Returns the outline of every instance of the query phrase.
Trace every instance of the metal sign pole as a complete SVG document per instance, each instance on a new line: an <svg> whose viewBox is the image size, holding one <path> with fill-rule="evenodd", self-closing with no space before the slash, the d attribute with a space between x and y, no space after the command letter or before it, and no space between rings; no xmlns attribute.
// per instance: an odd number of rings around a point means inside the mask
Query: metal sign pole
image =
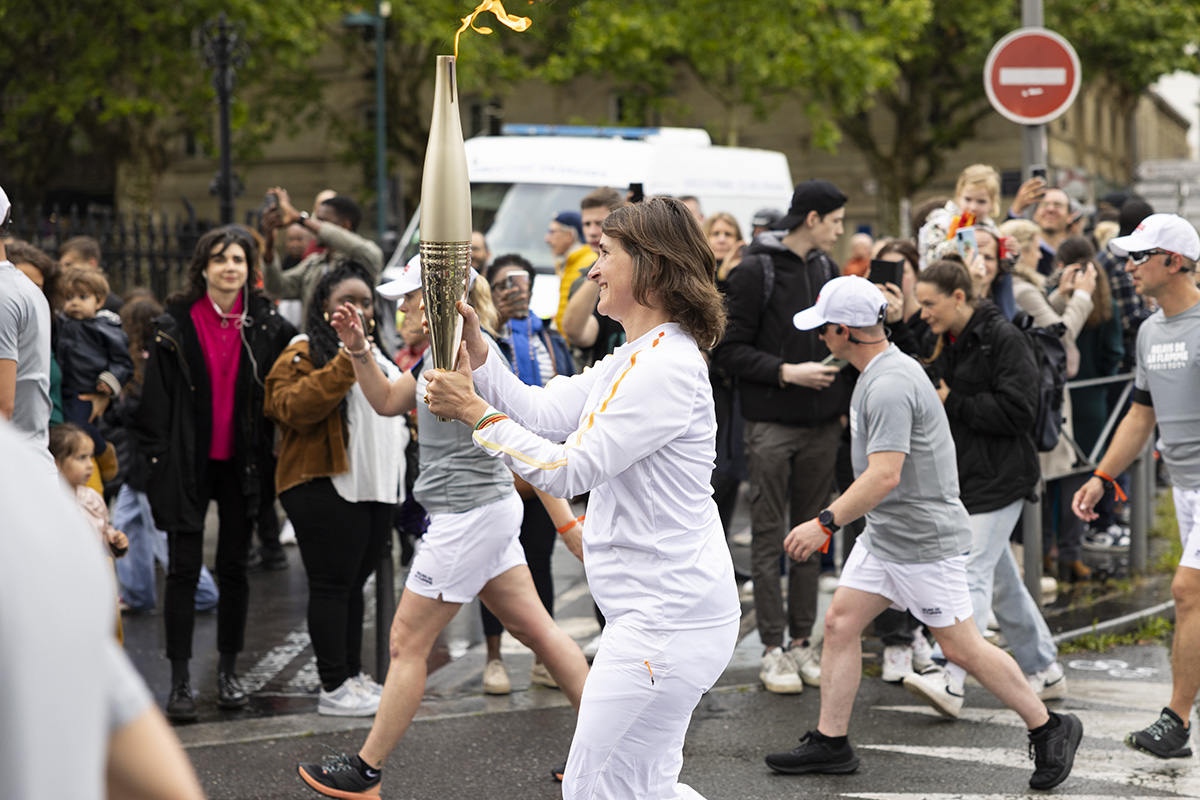
<svg viewBox="0 0 1200 800"><path fill-rule="evenodd" d="M1047 165L1047 145L1046 124L1024 126L1022 147L1023 165L1023 179L1028 181L1032 176L1031 172L1033 165ZM1022 0L1022 27L1044 27L1044 19L1043 0Z"/></svg>

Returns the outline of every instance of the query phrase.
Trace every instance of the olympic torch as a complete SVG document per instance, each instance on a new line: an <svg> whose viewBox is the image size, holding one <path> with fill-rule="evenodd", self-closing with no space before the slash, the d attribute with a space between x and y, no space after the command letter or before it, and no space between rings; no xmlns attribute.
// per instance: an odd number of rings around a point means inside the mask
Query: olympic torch
<svg viewBox="0 0 1200 800"><path fill-rule="evenodd" d="M421 271L425 308L435 369L453 370L462 335L462 319L456 307L457 300L465 300L470 267L471 213L470 189L456 82L456 60L455 56L437 56L436 77L432 117L424 167L421 197L420 241Z"/></svg>

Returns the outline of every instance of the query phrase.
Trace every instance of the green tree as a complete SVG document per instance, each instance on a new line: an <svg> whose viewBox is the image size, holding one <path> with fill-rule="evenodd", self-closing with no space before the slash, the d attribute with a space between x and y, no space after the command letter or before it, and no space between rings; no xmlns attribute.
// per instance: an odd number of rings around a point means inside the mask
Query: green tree
<svg viewBox="0 0 1200 800"><path fill-rule="evenodd" d="M1016 4L998 6L959 0L933 0L933 12L910 51L895 61L899 79L870 96L844 93L840 80L815 83L812 94L843 136L862 153L879 185L877 198L882 228L888 232L899 232L899 201L922 189L944 166L947 155L973 138L979 121L994 112L987 101L982 76L987 54L998 39L1021 24ZM1200 5L1188 0L1169 0L1148 5L1132 0L1061 0L1047 6L1047 25L1065 36L1079 52L1085 82L1102 77L1117 89L1117 110L1128 120L1141 93L1160 76L1181 69L1198 70L1200 63L1192 47L1200 24Z"/></svg>
<svg viewBox="0 0 1200 800"><path fill-rule="evenodd" d="M387 96L386 134L390 173L399 161L415 167L413 178L404 185L406 208L414 209L420 198L420 167L424 161L430 118L429 98L435 74L436 56L454 54L454 36L463 18L475 7L475 0L447 4L444 0L412 0L394 4L386 23L387 39L385 88ZM533 24L524 33L513 33L487 13L477 18L477 25L492 28L494 33L486 36L467 29L460 38L457 78L461 92L487 98L502 96L517 82L531 76L548 55L553 43L566 40L568 19L564 11L574 0L561 0L556 3L535 4L509 3L508 11L529 17ZM361 168L365 186L375 186L374 131L366 129L357 119L331 120L336 136L343 142L342 159ZM347 30L340 39L352 61L373 78L375 65L375 39Z"/></svg>
<svg viewBox="0 0 1200 800"><path fill-rule="evenodd" d="M570 37L537 73L551 81L564 82L583 74L608 76L630 102L633 116L621 122L645 123L637 117L647 108L671 109L678 69L688 68L723 109L716 137L729 146L738 144L745 114L762 121L784 102L818 82L837 83L841 95L858 105L896 78L895 59L907 51L907 41L913 39L929 15L929 0L822 0L742 0L735 5L721 0L644 0L636 4L583 0L570 9ZM819 118L817 136L829 144L834 133L826 118Z"/></svg>
<svg viewBox="0 0 1200 800"><path fill-rule="evenodd" d="M0 95L6 101L0 123L0 151L6 155L0 167L16 198L32 204L40 201L44 187L61 169L66 155L79 155L114 163L139 165L147 178L143 200L154 204L157 182L168 163L168 142L186 132L210 148L215 132L214 91L200 50L199 29L223 10L232 22L244 23L250 58L238 71L233 112L236 151L241 158L252 156L280 130L297 129L311 119L319 104L310 62L328 39L328 32L345 11L348 2L302 3L290 0L262 3L255 0L192 0L182 3L159 0L48 0L38 3L0 3Z"/></svg>

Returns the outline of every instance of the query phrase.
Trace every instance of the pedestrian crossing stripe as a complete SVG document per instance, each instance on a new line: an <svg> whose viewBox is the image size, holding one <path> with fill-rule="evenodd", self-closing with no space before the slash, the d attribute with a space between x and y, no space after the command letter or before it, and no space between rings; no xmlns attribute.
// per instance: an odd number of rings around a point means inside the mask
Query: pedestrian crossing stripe
<svg viewBox="0 0 1200 800"><path fill-rule="evenodd" d="M1160 761L1124 748L1110 748L1098 749L1088 746L1085 722L1085 740L1078 750L1068 782L1091 780L1120 784L1131 789L1167 792L1191 798L1200 797L1200 777L1179 769L1194 764L1193 759ZM988 748L893 745L856 745L856 749L889 752L909 756L919 756L942 760L958 761L1031 771L1032 764L1024 747ZM889 794L847 794L846 797L877 798L884 800L896 800L919 795ZM958 800L989 797L984 795L955 794L946 796ZM1111 797L1133 798L1132 792L1125 791ZM918 797L935 798L939 795L923 794Z"/></svg>

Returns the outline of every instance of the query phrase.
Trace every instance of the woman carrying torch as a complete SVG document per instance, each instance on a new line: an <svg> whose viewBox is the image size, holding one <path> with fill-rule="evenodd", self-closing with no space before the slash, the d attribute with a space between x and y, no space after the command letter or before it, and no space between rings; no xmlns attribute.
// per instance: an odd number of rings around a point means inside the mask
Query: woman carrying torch
<svg viewBox="0 0 1200 800"><path fill-rule="evenodd" d="M685 733L694 707L725 669L734 649L740 614L733 568L709 482L714 463L716 425L708 372L701 350L720 341L725 322L722 300L714 285L715 258L687 207L675 199L655 198L613 212L604 222L599 257L587 276L600 286L598 310L623 325L628 342L582 375L555 378L543 388L523 384L486 344L474 311L460 303L465 329L457 371L431 371L424 399L433 413L471 426L475 446L548 494L561 498L591 492L583 541L584 561L591 592L608 621L600 650L586 681L563 784L563 798L698 798L697 792L678 782Z"/></svg>

